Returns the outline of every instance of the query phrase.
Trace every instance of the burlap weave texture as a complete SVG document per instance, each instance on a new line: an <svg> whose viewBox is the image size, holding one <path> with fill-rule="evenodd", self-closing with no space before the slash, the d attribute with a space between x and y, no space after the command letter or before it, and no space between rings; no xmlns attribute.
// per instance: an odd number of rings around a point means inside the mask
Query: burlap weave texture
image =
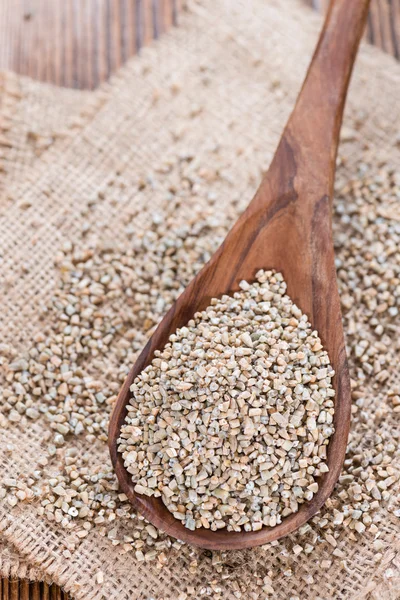
<svg viewBox="0 0 400 600"><path fill-rule="evenodd" d="M1 279L3 305L2 338L22 350L38 325L38 309L52 292L56 275L53 264L55 252L68 240L82 245L82 211L90 226L89 238L130 243L124 227L128 223L139 229L149 227L152 212L163 208L168 201L160 174L157 187L138 191L138 182L152 176L166 159L174 161L179 153L191 151L204 166L212 165L211 148L218 144L222 177L214 186L220 212L228 209L233 201L243 208L256 188L262 170L266 168L302 81L317 36L319 21L296 2L255 0L234 2L205 0L191 4L179 27L131 62L93 100L86 95L78 102L74 92L62 94L47 87L46 102L62 107L49 130L77 129L57 143L40 149L41 156L33 161L32 152L24 149L23 169L8 170L5 192L1 200L0 247L3 264ZM19 506L12 510L0 501L0 527L2 535L25 561L71 591L76 598L176 599L190 582L199 594L216 576L208 555L188 547L171 552L170 564L160 571L151 564L137 563L132 552L122 556L107 538L100 538L94 529L67 561L63 557L64 531L38 517L33 506ZM293 573L276 592L276 599L301 598L339 599L399 597L385 582L384 572L389 564L398 570L398 524L389 513L383 520L383 535L392 545L382 564L376 566L368 535L356 543L342 536L339 545L346 555L346 564L336 560L322 579L316 562L331 555L329 545L321 546L313 556L301 555L292 561ZM379 156L390 150L391 162L400 165L399 151L395 141L399 133L400 107L396 99L400 86L400 69L392 59L371 48L362 48L349 98L345 124L357 130L357 136L340 149L345 166L340 175L351 177L366 145ZM260 589L256 580L282 564L287 541L273 547L232 553L233 578L248 578L248 596ZM18 455L6 456L0 440L1 471L13 476L31 470L30 457L43 455L41 422L19 429L10 427L5 436L20 448ZM19 112L27 121L15 129L15 140L24 138L30 116L27 110ZM108 461L107 448L100 444L93 449L95 461ZM7 549L2 556L3 573L18 560ZM220 582L224 598L234 598L230 579ZM194 556L199 560L199 571L190 574L188 565ZM94 576L100 569L105 575L104 584L98 585ZM101 192L103 201L90 208ZM115 181L125 184L116 190ZM79 120L70 119L74 111ZM22 90L18 103L25 97Z"/></svg>

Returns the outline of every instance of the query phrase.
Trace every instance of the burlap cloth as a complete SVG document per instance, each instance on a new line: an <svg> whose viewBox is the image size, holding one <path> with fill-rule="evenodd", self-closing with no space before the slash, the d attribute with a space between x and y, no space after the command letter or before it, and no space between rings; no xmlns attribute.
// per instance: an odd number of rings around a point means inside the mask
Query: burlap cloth
<svg viewBox="0 0 400 600"><path fill-rule="evenodd" d="M215 159L209 149L219 144L220 178L213 185L221 212L234 201L244 207L258 183L262 168L266 168L299 89L317 37L320 20L295 0L236 0L203 0L191 4L181 19L181 25L133 60L107 85L93 94L61 90L7 74L3 75L1 108L3 189L0 204L0 237L2 317L1 338L22 351L38 326L38 309L52 293L56 273L53 265L54 255L67 239L82 244L82 212L90 225L91 237L102 240L117 238L129 245L125 224L147 228L151 213L167 202L163 189L162 167L180 153L191 151L205 167L212 167ZM275 598L287 600L292 597L323 599L399 598L399 530L394 515L382 514L382 539L390 543L382 560L376 564L369 534L355 542L344 531L338 544L347 559L335 561L323 576L317 562L332 556L328 544L318 546L313 554L288 557L288 540L267 548L231 553L232 573L230 579L220 580L207 553L186 546L171 552L169 565L160 571L151 563L138 563L133 552L124 555L94 528L67 561L63 555L65 531L38 516L33 505L21 503L13 509L0 500L0 574L50 579L65 587L76 599L177 599L190 583L196 591L193 597L234 599L232 580L246 580L248 598L263 597L260 585L265 575L278 571L283 564L291 566L293 574L275 585ZM400 164L398 141L400 117L400 67L391 58L370 47L362 47L349 95L345 124L358 132L341 146L342 177L353 177L359 156L368 148L382 161L388 156L397 168ZM33 457L40 454L45 425L38 423L0 430L0 472L13 476L30 472ZM139 193L137 183L158 173L158 190L147 187ZM93 446L94 461L108 461L107 448ZM20 449L10 457L4 450L6 441L11 441ZM195 557L200 564L196 573L189 572L189 564ZM96 572L104 572L104 584L97 584ZM390 565L390 580L384 577Z"/></svg>
<svg viewBox="0 0 400 600"><path fill-rule="evenodd" d="M102 100L101 90L94 93L56 87L34 81L27 77L22 77L10 72L2 72L0 76L0 173L1 213L5 206L13 201L10 195L12 183L23 181L32 172L34 177L33 165L38 165L42 153L59 152L59 146L69 142L72 136L78 133L88 117L99 105ZM4 576L51 582L47 575L37 565L31 564L19 554L10 540L0 539L0 573Z"/></svg>

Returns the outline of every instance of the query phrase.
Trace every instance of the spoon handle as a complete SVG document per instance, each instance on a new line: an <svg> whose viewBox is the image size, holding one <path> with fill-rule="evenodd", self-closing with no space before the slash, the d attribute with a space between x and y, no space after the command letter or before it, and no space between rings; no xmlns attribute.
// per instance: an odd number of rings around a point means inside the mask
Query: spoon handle
<svg viewBox="0 0 400 600"><path fill-rule="evenodd" d="M304 82L293 111L288 121L270 168L269 177L277 175L282 186L282 162L288 164L287 180L295 181L296 192L304 198L315 199L323 192L332 198L336 158L344 106L351 73L367 18L370 0L331 0L330 5L320 37ZM310 183L314 182L314 190L310 189ZM256 206L261 199L259 196L255 201ZM295 177L300 172L302 177Z"/></svg>

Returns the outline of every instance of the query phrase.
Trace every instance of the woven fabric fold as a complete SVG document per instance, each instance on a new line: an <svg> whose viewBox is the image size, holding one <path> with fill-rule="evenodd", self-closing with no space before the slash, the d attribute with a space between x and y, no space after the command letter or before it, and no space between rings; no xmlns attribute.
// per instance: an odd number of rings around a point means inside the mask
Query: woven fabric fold
<svg viewBox="0 0 400 600"><path fill-rule="evenodd" d="M269 162L300 87L318 35L320 19L294 0L239 0L235 2L202 0L191 3L182 16L181 25L133 59L95 96L46 87L42 95L40 86L14 76L8 98L12 98L5 109L5 120L21 119L20 126L9 130L13 141L5 150L6 177L0 202L0 236L2 316L2 338L19 357L27 353L37 332L46 327L47 306L61 276L54 259L69 243L77 248L129 248L135 235L142 236L152 228L154 214L167 214L171 204L171 178L179 188L180 165L188 156L194 172L200 164L210 176L211 201L201 199L174 207L179 223L202 212L216 218L216 244L251 198ZM371 533L354 539L343 531L336 544L343 556L335 558L326 573L321 571L321 561L332 559L332 547L326 542L317 546L311 555L291 553L294 545L305 541L299 532L265 548L223 554L218 563L206 552L186 546L167 550L167 565L139 560L134 551L122 552L102 528L94 526L86 537L78 539L73 531L47 519L37 511L39 502L21 502L11 508L5 498L0 499L0 572L48 578L65 587L76 599L123 599L262 598L266 579L280 575L274 584L275 599L302 598L349 600L360 598L395 600L400 585L398 517L382 509L381 530L387 547L379 564L375 562ZM338 187L355 175L360 160L389 161L396 169L400 164L399 132L400 104L396 101L400 87L400 66L377 49L362 47L351 86L344 126L352 132L341 145ZM32 477L38 459L46 455L48 426L44 418L31 423L24 416L19 424L8 422L0 441L0 477ZM105 441L79 438L79 452L91 452L94 465L110 464ZM121 537L134 534L134 518L119 524ZM139 341L146 338L146 331L138 325L136 334ZM13 151L20 143L21 152L14 162ZM18 451L8 452L6 444L13 444ZM120 310L123 315L124 299L120 298ZM8 358L3 360L6 379ZM66 447L72 447L74 440L67 439ZM30 121L29 106L35 107Z"/></svg>

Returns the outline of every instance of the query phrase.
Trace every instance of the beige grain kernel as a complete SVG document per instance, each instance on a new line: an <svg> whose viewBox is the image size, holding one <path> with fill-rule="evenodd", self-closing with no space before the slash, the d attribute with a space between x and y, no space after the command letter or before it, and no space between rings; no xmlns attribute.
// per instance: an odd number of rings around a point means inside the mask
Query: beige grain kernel
<svg viewBox="0 0 400 600"><path fill-rule="evenodd" d="M119 448L138 493L161 496L168 509L191 530L199 528L258 531L265 525L274 527L317 493L318 485L314 478L327 471L325 447L332 432L333 398L332 378L334 374L328 356L306 318L286 294L286 285L279 273L259 271L255 283L241 282L239 293L211 300L210 306L173 334L162 351L156 351L152 362L135 380L131 387L132 394L125 423L120 432ZM320 411L324 418L315 418Z"/></svg>

